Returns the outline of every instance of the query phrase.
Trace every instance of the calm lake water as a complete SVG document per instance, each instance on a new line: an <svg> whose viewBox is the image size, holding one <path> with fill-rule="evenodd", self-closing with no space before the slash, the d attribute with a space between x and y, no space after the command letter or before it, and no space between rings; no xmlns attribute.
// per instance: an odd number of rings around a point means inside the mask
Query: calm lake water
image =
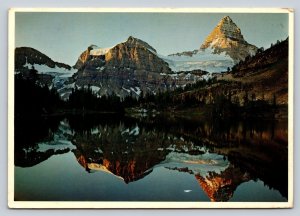
<svg viewBox="0 0 300 216"><path fill-rule="evenodd" d="M226 121L207 122L160 116L143 118L119 117L112 115L100 115L96 116L72 116L43 119L31 119L27 121L16 121L15 140L15 201L22 201L206 201L227 201L286 202L288 194L288 160L287 121L269 121L257 120L241 122Z"/></svg>

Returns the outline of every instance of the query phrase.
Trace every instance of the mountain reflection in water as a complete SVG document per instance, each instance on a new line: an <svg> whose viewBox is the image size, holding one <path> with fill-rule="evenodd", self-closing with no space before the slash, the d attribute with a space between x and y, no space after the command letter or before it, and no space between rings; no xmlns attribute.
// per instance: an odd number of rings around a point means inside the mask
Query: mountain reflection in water
<svg viewBox="0 0 300 216"><path fill-rule="evenodd" d="M47 163L47 159L54 155L59 155L71 152L75 155L78 164L82 166L87 173L102 172L108 173L126 183L137 182L147 176L151 176L153 171L162 168L171 172L178 172L194 176L194 180L211 201L229 201L234 198L236 189L242 184L250 181L261 182L271 191L279 191L281 197L277 201L286 201L288 195L287 142L287 121L233 122L201 122L161 116L142 120L111 115L85 116L70 116L63 118L38 119L27 121L16 121L15 166L28 169L42 163ZM21 200L22 188L15 187L15 196L17 200ZM76 186L85 187L85 181ZM144 185L144 187L155 187L155 185ZM18 185L18 178L14 184ZM273 200L259 200L263 201L275 201ZM51 178L51 170L48 171ZM172 197L168 199L172 201Z"/></svg>

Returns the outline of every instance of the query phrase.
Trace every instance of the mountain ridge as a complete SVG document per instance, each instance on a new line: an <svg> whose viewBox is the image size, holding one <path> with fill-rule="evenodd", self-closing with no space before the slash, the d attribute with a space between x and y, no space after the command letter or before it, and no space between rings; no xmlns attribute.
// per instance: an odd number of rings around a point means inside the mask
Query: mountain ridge
<svg viewBox="0 0 300 216"><path fill-rule="evenodd" d="M20 70L24 69L24 65L29 64L33 65L36 64L43 65L41 64L48 66L49 68L53 68L57 67L59 68L63 68L67 70L71 70L72 67L70 65L52 60L51 58L36 49L29 47L18 47L16 48L15 49L15 70Z"/></svg>

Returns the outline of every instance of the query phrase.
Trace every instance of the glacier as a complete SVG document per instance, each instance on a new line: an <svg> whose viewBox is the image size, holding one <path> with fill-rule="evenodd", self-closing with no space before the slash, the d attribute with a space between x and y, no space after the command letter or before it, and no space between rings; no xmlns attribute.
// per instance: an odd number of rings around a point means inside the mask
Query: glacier
<svg viewBox="0 0 300 216"><path fill-rule="evenodd" d="M234 60L223 52L219 54L214 53L213 49L209 49L202 50L198 50L190 56L191 55L177 55L175 54L167 56L161 56L169 65L170 69L174 72L186 71L190 71L199 69L212 73L219 72L223 72L227 71L228 66L230 68L234 66Z"/></svg>

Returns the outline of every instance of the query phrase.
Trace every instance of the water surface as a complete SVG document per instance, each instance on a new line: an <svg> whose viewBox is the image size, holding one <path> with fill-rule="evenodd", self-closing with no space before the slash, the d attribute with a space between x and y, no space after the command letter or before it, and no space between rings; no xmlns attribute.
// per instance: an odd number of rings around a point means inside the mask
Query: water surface
<svg viewBox="0 0 300 216"><path fill-rule="evenodd" d="M213 201L286 202L288 197L287 188L287 121L219 121L209 122L181 119L173 117L159 116L148 118L140 118L122 117L111 115L99 115L97 116L72 116L43 119L33 119L26 121L16 121L15 166L15 200L26 201L202 201L206 202Z"/></svg>

